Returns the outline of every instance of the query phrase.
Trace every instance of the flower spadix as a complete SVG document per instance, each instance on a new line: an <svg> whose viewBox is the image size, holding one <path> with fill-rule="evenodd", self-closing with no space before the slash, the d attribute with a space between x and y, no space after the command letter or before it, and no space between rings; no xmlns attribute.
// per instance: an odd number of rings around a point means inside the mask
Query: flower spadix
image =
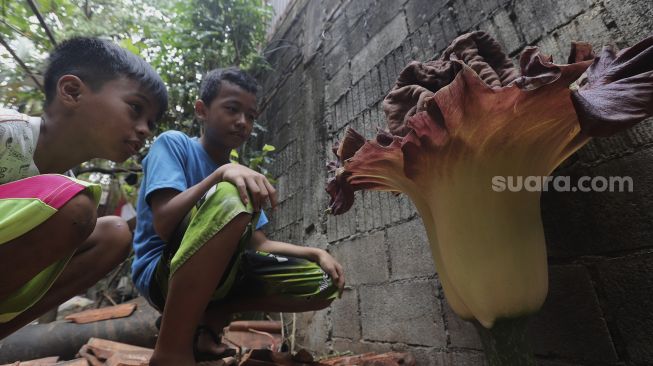
<svg viewBox="0 0 653 366"><path fill-rule="evenodd" d="M482 31L459 36L439 59L423 63L413 61L401 72L395 85L383 102L389 131L382 131L371 141L349 128L334 151L339 161L330 163L331 177L326 188L331 197L330 211L334 214L344 213L353 205L355 190L366 189L405 193L417 208L427 232L433 259L448 302L458 315L469 320L475 319L489 329L498 318L512 318L532 313L541 307L548 290L546 247L540 212L540 191L494 191L492 181L495 176L546 176L593 136L607 136L629 127L653 114L653 36L619 53L608 46L596 58L588 44L573 43L569 64L559 65L533 47L526 49L521 55L519 68L515 68L496 41Z"/></svg>

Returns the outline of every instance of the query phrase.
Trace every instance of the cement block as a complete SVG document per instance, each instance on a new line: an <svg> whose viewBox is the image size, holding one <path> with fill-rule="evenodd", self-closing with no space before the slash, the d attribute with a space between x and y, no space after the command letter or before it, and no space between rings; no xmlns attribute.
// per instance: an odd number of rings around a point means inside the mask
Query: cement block
<svg viewBox="0 0 653 366"><path fill-rule="evenodd" d="M336 216L337 224L337 233L336 240L339 240L350 237L357 233L357 229L356 222L357 218L355 209L353 209L341 215Z"/></svg>
<svg viewBox="0 0 653 366"><path fill-rule="evenodd" d="M387 213L388 208L386 204L382 199L382 192L377 191L373 191L371 195L372 201L372 207L374 207L373 218L373 228L381 228L385 227L387 221L384 218L384 214Z"/></svg>
<svg viewBox="0 0 653 366"><path fill-rule="evenodd" d="M536 357L537 361L537 365L540 366L585 366L586 364L577 363L573 362L561 361L555 361L544 359L537 359ZM621 363L617 363L613 365L624 365Z"/></svg>
<svg viewBox="0 0 653 366"><path fill-rule="evenodd" d="M439 12L440 12L447 2L444 0L408 0L404 7L408 24L409 33L413 33L426 22L430 21Z"/></svg>
<svg viewBox="0 0 653 366"><path fill-rule="evenodd" d="M615 340L627 353L627 359L636 364L653 364L653 318L650 313L653 308L653 253L650 252L602 261L595 266L601 298L607 313L607 321L611 324Z"/></svg>
<svg viewBox="0 0 653 366"><path fill-rule="evenodd" d="M550 282L549 293L542 310L533 316L529 324L529 333L534 352L539 355L572 360L587 364L609 363L618 361L617 354L592 285L591 279L586 269L579 265L565 265L563 266L550 266Z"/></svg>
<svg viewBox="0 0 653 366"><path fill-rule="evenodd" d="M632 44L653 32L653 21L651 17L653 13L653 3L649 0L607 0L602 2L610 15L615 21L616 25L624 36L627 43Z"/></svg>
<svg viewBox="0 0 653 366"><path fill-rule="evenodd" d="M483 348L481 341L473 324L460 318L451 308L446 299L443 302L443 310L446 327L450 338L450 346L454 348L458 348L482 350Z"/></svg>
<svg viewBox="0 0 653 366"><path fill-rule="evenodd" d="M375 228L375 219L379 214L380 209L378 201L375 196L375 192L369 191L360 192L361 202L363 204L356 206L360 209L357 217L359 220L359 232L365 232L371 230Z"/></svg>
<svg viewBox="0 0 653 366"><path fill-rule="evenodd" d="M280 150L284 148L290 143L294 141L297 137L296 133L296 129L292 127L290 123L285 123L285 124L278 126L278 128L275 132L270 143L274 145L277 150Z"/></svg>
<svg viewBox="0 0 653 366"><path fill-rule="evenodd" d="M386 227L392 223L392 210L394 210L394 207L392 207L389 197L391 197L391 194L387 192L376 192L378 198L380 203L381 209L380 215L381 225Z"/></svg>
<svg viewBox="0 0 653 366"><path fill-rule="evenodd" d="M375 5L368 8L364 16L364 22L360 23L364 26L362 28L369 38L371 38L377 34L391 22L397 15L402 13L402 2L394 0L379 0Z"/></svg>
<svg viewBox="0 0 653 366"><path fill-rule="evenodd" d="M281 215L281 218L279 223L280 227L284 227L293 223L297 221L297 219L301 217L301 212L298 212L297 207L298 202L297 195L292 195L284 201L280 203L278 212L279 211Z"/></svg>
<svg viewBox="0 0 653 366"><path fill-rule="evenodd" d="M323 310L299 313L295 313L297 335L296 333L297 342L307 349L319 353L324 353L328 352L328 344L330 328L330 320L328 314L328 309ZM284 314L284 322L291 322L293 318L293 314Z"/></svg>
<svg viewBox="0 0 653 366"><path fill-rule="evenodd" d="M349 53L346 47L334 47L325 55L325 69L327 79L332 79L349 61Z"/></svg>
<svg viewBox="0 0 653 366"><path fill-rule="evenodd" d="M609 160L591 168L575 166L560 173L571 177L573 183L582 176L597 177L631 177L633 192L547 192L542 195L542 217L550 255L554 257L564 257L615 252L626 250L649 247L651 234L653 230L653 179L648 172L653 161L653 147L615 159Z"/></svg>
<svg viewBox="0 0 653 366"><path fill-rule="evenodd" d="M340 132L340 140L344 135L344 131L339 131L350 122L347 115L347 101L344 93L337 101L333 106L334 114L334 129Z"/></svg>
<svg viewBox="0 0 653 366"><path fill-rule="evenodd" d="M403 59L402 65L406 65L412 61L418 60L417 53L417 48L414 40L415 36L408 36L402 43L397 52L401 52Z"/></svg>
<svg viewBox="0 0 653 366"><path fill-rule="evenodd" d="M572 2L565 0L549 0L553 5L553 15L557 16L557 20L564 23L595 6L596 2L592 0L577 0Z"/></svg>
<svg viewBox="0 0 653 366"><path fill-rule="evenodd" d="M379 67L378 65L370 71L370 79L371 91L369 96L369 100L368 104L371 111L375 105L383 99L385 95L385 91L382 85ZM370 114L370 119L372 123L377 123L382 121L373 120Z"/></svg>
<svg viewBox="0 0 653 366"><path fill-rule="evenodd" d="M385 343L361 341L354 341L349 339L339 338L333 338L333 351L340 353L344 353L347 352L353 355L366 353L368 352L383 353L392 351L392 345L389 343Z"/></svg>
<svg viewBox="0 0 653 366"><path fill-rule="evenodd" d="M329 52L332 48L338 46L338 45L342 46L342 40L345 35L352 29L347 23L347 19L342 12L338 12L327 22L325 24L324 29L321 36L323 39L323 47L325 52Z"/></svg>
<svg viewBox="0 0 653 366"><path fill-rule="evenodd" d="M449 10L443 9L430 23L430 29L428 41L437 54L444 50L458 35L458 31Z"/></svg>
<svg viewBox="0 0 653 366"><path fill-rule="evenodd" d="M480 6L477 1L454 0L449 2L449 10L455 22L457 30L461 33L465 33L471 30L473 26L479 22L484 16Z"/></svg>
<svg viewBox="0 0 653 366"><path fill-rule="evenodd" d="M413 43L413 52L415 55L415 59L421 61L425 61L429 59L433 56L434 51L429 43L429 23L422 23L424 24L412 33Z"/></svg>
<svg viewBox="0 0 653 366"><path fill-rule="evenodd" d="M485 31L498 41L503 47L504 52L507 54L513 54L524 46L525 44L520 34L511 20L508 13L505 9L501 9L495 13L493 17L482 22L479 26L479 30Z"/></svg>
<svg viewBox="0 0 653 366"><path fill-rule="evenodd" d="M391 279L399 279L423 276L435 275L435 268L425 230L421 220L417 219L387 229L387 239L391 261Z"/></svg>
<svg viewBox="0 0 653 366"><path fill-rule="evenodd" d="M348 118L349 122L358 116L361 110L360 106L359 89L358 85L360 84L360 80L351 86L349 91L347 94Z"/></svg>
<svg viewBox="0 0 653 366"><path fill-rule="evenodd" d="M292 3L285 11L286 15L282 20L281 18L275 27L275 31L270 41L271 43L280 39L292 39L288 36L292 31L293 27L292 26L296 24L295 22L300 15L302 15L304 8L308 5L308 1L300 1ZM302 28L300 27L294 27L297 28Z"/></svg>
<svg viewBox="0 0 653 366"><path fill-rule="evenodd" d="M408 34L408 32L405 18L401 13L394 18L378 33L371 38L365 47L352 58L351 65L352 80L356 82L366 73L371 69L386 55L399 46Z"/></svg>
<svg viewBox="0 0 653 366"><path fill-rule="evenodd" d="M582 41L591 43L596 50L600 50L602 46L614 42L621 37L615 29L609 29L603 21L601 14L603 8L595 7L582 14L575 18L569 23L547 35L542 37L538 44L544 52L550 53L554 57L554 62L561 63L566 63L569 54L572 41Z"/></svg>
<svg viewBox="0 0 653 366"><path fill-rule="evenodd" d="M347 26L352 27L364 14L368 12L371 7L375 5L375 0L355 0L347 2L344 8L344 13L347 20Z"/></svg>
<svg viewBox="0 0 653 366"><path fill-rule="evenodd" d="M397 57L399 56L396 48L394 51L389 54L385 57L388 69L390 73L389 77L390 77L392 81L396 82L396 80L399 74L403 69L405 65L405 63L401 57Z"/></svg>
<svg viewBox="0 0 653 366"><path fill-rule="evenodd" d="M293 222L282 229L284 233L284 238L279 240L291 243L296 243L300 245L302 244L302 233L301 229L302 227L300 222Z"/></svg>
<svg viewBox="0 0 653 366"><path fill-rule="evenodd" d="M371 79L370 75L375 69L373 68L364 75L363 78L358 81L357 84L359 96L360 108L361 112L368 110L369 106L371 103L372 94Z"/></svg>
<svg viewBox="0 0 653 366"><path fill-rule="evenodd" d="M343 39L344 41L343 45L347 48L348 53L351 58L364 48L366 46L373 34L368 34L367 27L367 18L363 16L351 27L345 35Z"/></svg>
<svg viewBox="0 0 653 366"><path fill-rule="evenodd" d="M301 26L289 28L288 33L282 42L271 48L276 49L272 54L270 63L277 73L281 74L283 76L290 73L299 65L303 63L303 56L302 51L304 46L303 37L303 31ZM289 43L292 47L278 47L281 45L288 45Z"/></svg>
<svg viewBox="0 0 653 366"><path fill-rule="evenodd" d="M483 366L488 365L485 355L479 352L467 351L460 352L437 352L436 355L437 362L434 364L440 366Z"/></svg>
<svg viewBox="0 0 653 366"><path fill-rule="evenodd" d="M539 19L541 14L545 13L543 1L534 0L527 0L523 1L515 2L513 10L518 26L525 38L525 41L529 44L542 37L545 32L544 27L541 23L541 20L549 20L550 18Z"/></svg>
<svg viewBox="0 0 653 366"><path fill-rule="evenodd" d="M305 97L306 102L305 109L299 111L306 117L306 124L312 127L318 132L320 127L316 125L323 119L325 114L324 105L324 89L325 79L324 70L322 67L323 60L319 56L316 62L310 65L304 69Z"/></svg>
<svg viewBox="0 0 653 366"><path fill-rule="evenodd" d="M401 220L402 216L401 207L401 196L397 196L391 193L385 193L385 199L389 202L390 212L390 221L393 223Z"/></svg>
<svg viewBox="0 0 653 366"><path fill-rule="evenodd" d="M333 78L325 83L325 102L327 106L334 104L340 97L346 93L349 88L351 84L351 77L349 65L345 64L333 77Z"/></svg>
<svg viewBox="0 0 653 366"><path fill-rule="evenodd" d="M506 5L509 1L505 0L483 0L485 1L480 1L478 2L480 6L481 10L484 14L487 17L491 16L498 8ZM466 0L467 4L468 3L474 0Z"/></svg>
<svg viewBox="0 0 653 366"><path fill-rule="evenodd" d="M593 139L576 153L573 157L578 164L588 166L595 166L607 161L629 155L636 151L642 150L653 143L653 118L649 118L627 130L610 137Z"/></svg>
<svg viewBox="0 0 653 366"><path fill-rule="evenodd" d="M401 219L403 220L410 219L416 216L417 215L417 211L413 203L407 195L403 194L399 195L399 200L401 204L401 213L402 211Z"/></svg>
<svg viewBox="0 0 653 366"><path fill-rule="evenodd" d="M387 257L385 240L383 231L371 234L354 239L346 240L332 246L332 253L339 261L344 268L347 284L354 286L364 284L372 284L386 282L389 278L388 259Z"/></svg>
<svg viewBox="0 0 653 366"><path fill-rule="evenodd" d="M323 41L322 34L327 15L338 5L339 0L326 0L328 1L312 2L308 2L304 16L303 30L304 40L303 54L304 58L304 62L308 62L322 45Z"/></svg>
<svg viewBox="0 0 653 366"><path fill-rule="evenodd" d="M341 299L335 299L331 306L331 312L333 331L332 330L333 337L346 338L353 340L359 340L361 336L361 327L358 302L358 291L354 289L348 289L343 292Z"/></svg>
<svg viewBox="0 0 653 366"><path fill-rule="evenodd" d="M281 201L286 200L289 195L288 185L289 185L288 181L288 177L287 175L283 175L278 178L276 183L277 195L278 199Z"/></svg>
<svg viewBox="0 0 653 366"><path fill-rule="evenodd" d="M355 96L354 98L355 102L354 115L358 118L363 118L362 114L367 108L367 95L365 94L366 90L365 83L368 78L369 72L364 75L362 79L359 79L358 83L354 85L355 92Z"/></svg>
<svg viewBox="0 0 653 366"><path fill-rule="evenodd" d="M525 38L526 43L531 44L546 34L572 20L582 12L587 10L592 4L591 0L574 1L572 2L560 0L543 1L537 0L523 0L525 1L514 2L513 9L515 16L515 20L518 26Z"/></svg>
<svg viewBox="0 0 653 366"><path fill-rule="evenodd" d="M416 281L360 287L359 291L361 311L362 331L364 339L391 342L400 342L409 344L442 347L446 345L446 336L441 314L441 310L436 288L432 282Z"/></svg>
<svg viewBox="0 0 653 366"><path fill-rule="evenodd" d="M394 85L395 80L394 78L395 76L393 71L391 75L388 69L387 60L385 59L378 63L376 67L378 66L381 91L380 99L382 101L385 96ZM381 105L380 101L379 105Z"/></svg>
<svg viewBox="0 0 653 366"><path fill-rule="evenodd" d="M326 232L328 240L329 243L336 241L337 233L337 225L336 216L328 214L327 216L326 214Z"/></svg>
<svg viewBox="0 0 653 366"><path fill-rule="evenodd" d="M357 203L355 208L357 209L357 232L366 232L371 229L372 225L371 224L372 219L371 210L371 202L370 198L371 192L367 191L362 191L357 194Z"/></svg>

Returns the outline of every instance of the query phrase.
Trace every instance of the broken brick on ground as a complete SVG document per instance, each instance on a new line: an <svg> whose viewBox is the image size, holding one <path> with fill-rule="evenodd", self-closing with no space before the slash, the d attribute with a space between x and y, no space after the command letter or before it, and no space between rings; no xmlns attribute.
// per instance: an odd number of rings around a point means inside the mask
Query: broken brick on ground
<svg viewBox="0 0 653 366"><path fill-rule="evenodd" d="M355 366L415 366L414 357L408 353L392 352L378 354L374 353L367 353L359 355L333 357L317 361L313 359L309 352L303 349L294 354L286 352L277 352L267 349L251 349L235 357L229 357L222 360L197 363L201 366ZM80 358L68 361L59 362L57 356L28 361L20 361L0 366L48 366L52 365L63 366L147 366L153 351L152 349L96 338L92 338L79 351ZM247 343L242 349L251 344Z"/></svg>
<svg viewBox="0 0 653 366"><path fill-rule="evenodd" d="M277 321L234 321L224 329L223 342L236 350L238 355L221 360L197 363L202 366L354 366L415 366L414 357L407 353L394 352L339 356L315 360L309 351L301 349L293 354L286 352L276 352L281 349L283 341L281 334L282 324ZM43 357L29 361L18 361L0 366L136 366L148 365L153 349L91 336L79 349L75 359L68 361L59 361L60 356ZM133 318L139 315L133 312L137 307L134 303L124 304L86 311L69 315L67 319L75 322L81 327L93 322L99 325L101 320L109 322L116 322L118 318ZM145 304L141 302L138 307L148 313L152 310Z"/></svg>

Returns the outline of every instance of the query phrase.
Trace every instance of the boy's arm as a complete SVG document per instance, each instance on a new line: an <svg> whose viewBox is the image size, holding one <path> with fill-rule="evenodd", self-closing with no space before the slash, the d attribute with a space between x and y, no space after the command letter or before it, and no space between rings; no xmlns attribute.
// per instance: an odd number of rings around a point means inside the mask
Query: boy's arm
<svg viewBox="0 0 653 366"><path fill-rule="evenodd" d="M265 200L270 200L272 207L276 207L276 192L263 175L239 164L225 164L197 184L182 192L174 189L161 189L154 191L150 194L149 199L153 214L153 224L156 232L164 241L168 241L183 218L210 188L223 180L233 183L239 190L243 203L247 204L248 200L247 191L252 195L252 202L255 211L259 211Z"/></svg>
<svg viewBox="0 0 653 366"><path fill-rule="evenodd" d="M160 189L152 192L149 197L150 205L152 209L153 221L154 229L158 236L166 242L168 242L175 230L184 217L209 189L221 180L219 176L217 170L199 183L182 192L175 189L168 188Z"/></svg>
<svg viewBox="0 0 653 366"><path fill-rule="evenodd" d="M329 274L338 288L341 294L345 284L345 278L343 268L329 253L322 249L311 247L306 247L283 242L275 241L268 239L262 230L256 230L252 236L251 247L253 249L270 253L302 258L310 260L317 263L327 274Z"/></svg>

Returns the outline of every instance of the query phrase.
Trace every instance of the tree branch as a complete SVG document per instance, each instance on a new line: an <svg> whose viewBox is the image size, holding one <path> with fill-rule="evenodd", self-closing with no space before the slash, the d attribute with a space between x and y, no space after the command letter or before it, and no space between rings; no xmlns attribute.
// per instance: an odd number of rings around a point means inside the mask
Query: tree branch
<svg viewBox="0 0 653 366"><path fill-rule="evenodd" d="M6 26L15 32L26 38L31 38L27 34L20 29L13 25L7 22L3 19L0 19L0 23L4 24Z"/></svg>
<svg viewBox="0 0 653 366"><path fill-rule="evenodd" d="M33 0L27 0L27 2L35 15L36 15L41 25L54 46L58 45L52 33L47 25L44 20L44 19L41 14Z"/></svg>
<svg viewBox="0 0 653 366"><path fill-rule="evenodd" d="M142 168L113 168L109 169L97 167L89 167L85 168L81 168L75 171L75 174L78 175L84 173L94 172L99 173L106 174L110 174L112 175L118 173L135 173L142 172Z"/></svg>
<svg viewBox="0 0 653 366"><path fill-rule="evenodd" d="M1 34L0 36L0 44L2 44L12 56L14 59L25 71L32 79L40 90L44 92L44 88L37 78L30 70L27 66L18 56L4 39Z"/></svg>

